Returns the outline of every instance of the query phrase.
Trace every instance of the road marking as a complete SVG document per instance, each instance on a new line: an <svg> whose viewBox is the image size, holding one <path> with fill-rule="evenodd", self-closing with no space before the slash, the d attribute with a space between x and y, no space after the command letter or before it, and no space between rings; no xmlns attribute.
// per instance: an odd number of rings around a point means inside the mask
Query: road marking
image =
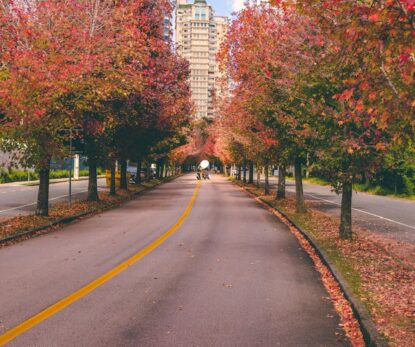
<svg viewBox="0 0 415 347"><path fill-rule="evenodd" d="M16 207L4 210L1 210L0 213L8 212L11 211L21 209L25 207L36 205L36 202L34 203L23 205Z"/></svg>
<svg viewBox="0 0 415 347"><path fill-rule="evenodd" d="M55 314L59 312L88 294L110 280L118 275L150 253L161 245L179 229L190 213L193 207L202 182L198 182L190 201L185 210L176 223L166 232L132 257L117 266L111 270L65 298L61 300L15 327L7 331L2 335L0 335L0 346L3 346L28 330L34 327Z"/></svg>
<svg viewBox="0 0 415 347"><path fill-rule="evenodd" d="M0 213L8 212L10 211L22 209L22 208L36 205L38 203L36 202L28 204L25 205L22 205L12 208L4 210L1 210ZM60 196L53 198L52 198L47 201L52 201L60 199L67 197L69 196L67 195L62 195L64 196ZM87 192L87 190L85 190L80 192L74 193L71 195L75 195Z"/></svg>
<svg viewBox="0 0 415 347"><path fill-rule="evenodd" d="M37 202L33 202L35 203L25 204L27 205L22 205L12 208L4 210L0 210L0 214L5 212L9 212L14 210L18 210L26 207L33 206L37 204ZM65 198L69 196L70 195L63 195L53 198L49 199L48 201L52 201ZM72 196L88 192L88 190L84 190L76 193L72 193ZM101 188L98 188L98 190L101 190Z"/></svg>
<svg viewBox="0 0 415 347"><path fill-rule="evenodd" d="M352 208L352 210L353 210L384 220L399 225L415 230L415 227L395 220L391 219L372 213L356 208ZM309 196L315 199L339 206L342 204L321 198L313 194L307 193L304 195ZM293 190L287 189L288 191L293 192Z"/></svg>

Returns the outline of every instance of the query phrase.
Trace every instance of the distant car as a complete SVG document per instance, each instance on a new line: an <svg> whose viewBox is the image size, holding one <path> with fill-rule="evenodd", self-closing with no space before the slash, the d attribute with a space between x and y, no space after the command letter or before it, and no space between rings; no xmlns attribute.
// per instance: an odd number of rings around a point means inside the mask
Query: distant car
<svg viewBox="0 0 415 347"><path fill-rule="evenodd" d="M156 170L152 168L149 171L149 179L154 179L156 176ZM137 182L136 177L136 167L135 169L132 173L131 171L131 177L130 179L131 183L136 182ZM142 179L146 178L147 173L147 169L143 168L145 169L142 169L140 174L141 178Z"/></svg>
<svg viewBox="0 0 415 347"><path fill-rule="evenodd" d="M129 172L131 174L136 174L137 170L137 167L135 166L128 166L127 168L127 172Z"/></svg>

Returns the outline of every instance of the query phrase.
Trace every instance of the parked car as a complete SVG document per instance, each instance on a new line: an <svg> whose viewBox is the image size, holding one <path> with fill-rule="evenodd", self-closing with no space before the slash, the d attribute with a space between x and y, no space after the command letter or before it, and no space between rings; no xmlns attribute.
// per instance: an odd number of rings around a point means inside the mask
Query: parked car
<svg viewBox="0 0 415 347"><path fill-rule="evenodd" d="M149 179L154 179L156 176L156 170L151 168L149 172ZM133 183L133 182L137 182L136 177L136 170L131 173L131 175L130 182ZM146 178L147 174L147 169L145 168L143 169L142 169L140 174L141 178L142 179Z"/></svg>

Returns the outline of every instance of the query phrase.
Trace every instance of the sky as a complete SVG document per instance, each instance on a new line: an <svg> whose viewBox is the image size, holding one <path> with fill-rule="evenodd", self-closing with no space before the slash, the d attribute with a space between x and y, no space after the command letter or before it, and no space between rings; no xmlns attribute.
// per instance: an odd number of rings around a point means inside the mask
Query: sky
<svg viewBox="0 0 415 347"><path fill-rule="evenodd" d="M212 5L215 10L216 15L221 15L230 16L231 13L236 10L240 10L243 6L244 0L207 0L207 2L211 5Z"/></svg>

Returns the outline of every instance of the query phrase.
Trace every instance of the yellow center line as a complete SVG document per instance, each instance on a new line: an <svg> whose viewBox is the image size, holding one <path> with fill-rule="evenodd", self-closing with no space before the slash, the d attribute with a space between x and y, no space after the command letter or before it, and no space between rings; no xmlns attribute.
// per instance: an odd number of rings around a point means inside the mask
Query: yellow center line
<svg viewBox="0 0 415 347"><path fill-rule="evenodd" d="M0 347L11 341L26 331L34 327L40 323L88 294L116 276L137 262L145 256L157 248L162 244L173 234L178 230L190 213L192 209L200 188L201 182L199 181L193 193L191 200L183 213L175 224L166 232L132 257L75 292L52 305L24 322L0 335Z"/></svg>

